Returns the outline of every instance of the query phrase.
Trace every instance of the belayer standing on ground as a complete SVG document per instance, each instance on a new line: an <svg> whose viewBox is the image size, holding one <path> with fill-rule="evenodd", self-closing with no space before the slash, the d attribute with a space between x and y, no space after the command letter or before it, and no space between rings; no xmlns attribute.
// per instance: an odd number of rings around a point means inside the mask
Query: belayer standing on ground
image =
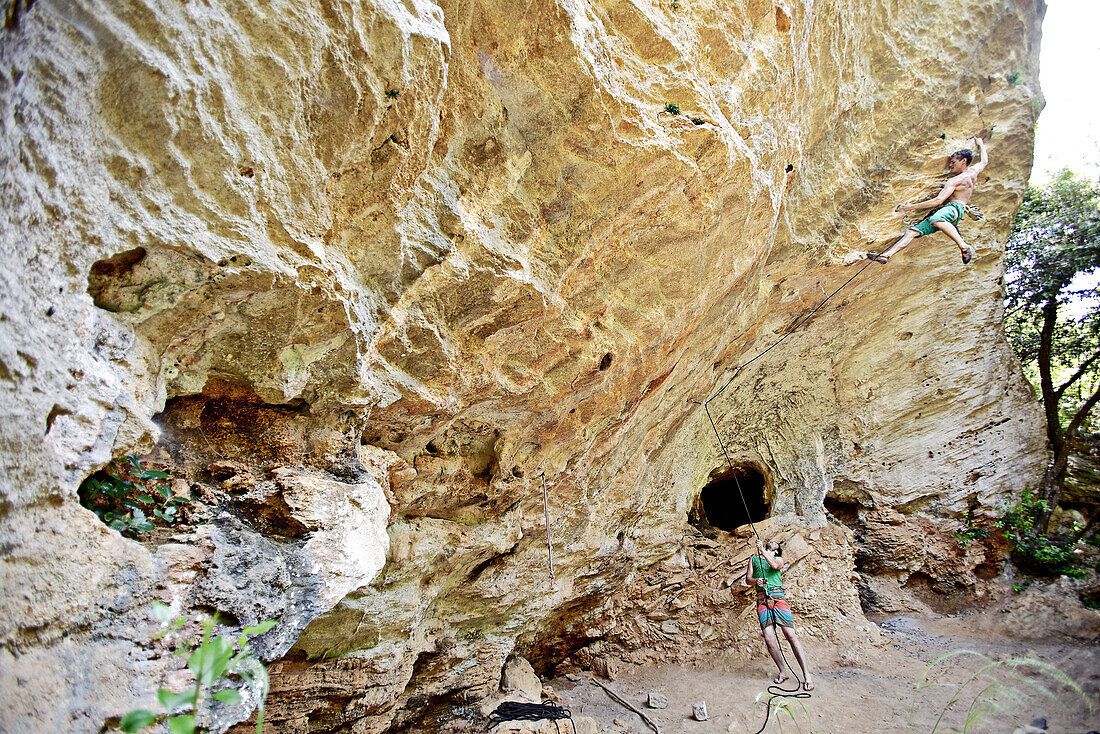
<svg viewBox="0 0 1100 734"><path fill-rule="evenodd" d="M768 650L779 671L773 682L780 685L790 677L785 673L775 627L781 627L803 672L805 690L812 691L814 686L806 661L804 652L794 630L792 614L782 585L781 572L790 566L781 559L781 546L773 540L765 544L757 538L756 544L759 555L750 556L746 567L745 586L757 588L757 612L764 640Z"/></svg>
<svg viewBox="0 0 1100 734"><path fill-rule="evenodd" d="M974 255L973 250L963 239L956 225L968 210L968 203L973 193L978 176L988 163L987 150L982 139L975 136L974 142L980 153L980 160L972 166L973 152L968 149L962 149L952 154L948 161L948 166L953 174L936 197L916 203L899 205L896 210L906 212L928 208L936 209L929 217L911 226L891 248L881 254L867 253L865 257L885 265L890 257L909 244L913 239L931 234L938 230L948 235L960 248L963 263L968 264Z"/></svg>

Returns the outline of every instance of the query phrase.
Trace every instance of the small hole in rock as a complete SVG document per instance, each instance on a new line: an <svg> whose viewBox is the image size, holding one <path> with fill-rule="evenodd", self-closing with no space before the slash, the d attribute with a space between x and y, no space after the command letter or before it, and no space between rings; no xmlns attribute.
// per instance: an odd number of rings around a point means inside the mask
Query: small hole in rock
<svg viewBox="0 0 1100 734"><path fill-rule="evenodd" d="M71 411L55 404L51 409L46 419L46 433L49 433L56 418L63 415L72 415Z"/></svg>
<svg viewBox="0 0 1100 734"><path fill-rule="evenodd" d="M604 371L611 365L613 357L612 353L608 353L604 355L599 364L599 371Z"/></svg>

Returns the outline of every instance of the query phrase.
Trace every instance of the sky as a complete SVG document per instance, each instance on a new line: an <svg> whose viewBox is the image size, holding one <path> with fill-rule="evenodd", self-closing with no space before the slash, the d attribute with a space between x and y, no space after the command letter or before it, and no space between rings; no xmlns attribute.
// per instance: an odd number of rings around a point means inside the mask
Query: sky
<svg viewBox="0 0 1100 734"><path fill-rule="evenodd" d="M1100 176L1100 97L1096 74L1100 67L1100 0L1048 0L1048 9L1043 22L1040 52L1040 83L1047 103L1038 120L1032 184L1042 185L1064 166L1093 178Z"/></svg>
<svg viewBox="0 0 1100 734"><path fill-rule="evenodd" d="M1100 177L1100 96L1094 75L1100 64L1100 0L1048 0L1048 9L1043 22L1040 52L1040 83L1047 103L1038 120L1033 170L1030 181L1034 186L1049 182L1053 175L1065 167L1095 179ZM1100 270L1079 274L1072 284L1074 288L1096 288L1100 281ZM1070 310L1078 319L1096 306L1096 299L1082 298Z"/></svg>

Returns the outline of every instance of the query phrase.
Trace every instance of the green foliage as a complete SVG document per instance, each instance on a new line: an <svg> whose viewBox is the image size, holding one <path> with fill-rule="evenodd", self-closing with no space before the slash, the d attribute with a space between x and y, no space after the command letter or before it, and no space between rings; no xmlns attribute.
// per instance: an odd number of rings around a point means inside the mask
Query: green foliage
<svg viewBox="0 0 1100 734"><path fill-rule="evenodd" d="M1039 370L1045 309L1053 316L1049 368L1054 377L1062 376L1065 380L1061 386L1051 385L1063 426L1084 405L1088 395L1100 380L1100 288L1095 277L1100 269L1100 183L1076 178L1070 171L1063 171L1047 188L1029 188L1015 221L1006 247L1005 322L1006 335L1034 381ZM1079 427L1083 430L1096 430L1097 426L1085 422Z"/></svg>
<svg viewBox="0 0 1100 734"><path fill-rule="evenodd" d="M166 525L178 520L180 506L190 501L186 498L172 495L168 485L159 482L170 478L166 472L143 468L139 459L131 455L120 461L112 460L106 469L90 476L81 483L78 492L82 506L92 510L108 526L130 537L152 530L158 520Z"/></svg>
<svg viewBox="0 0 1100 734"><path fill-rule="evenodd" d="M784 715L789 719L796 731L800 733L804 731L800 722L799 712L805 721L806 731L813 732L813 720L809 710L802 699L789 699L772 694L768 692L760 691L754 701L754 714L758 704L764 703L770 710L768 714L768 722L774 721L780 734L784 731L783 720Z"/></svg>
<svg viewBox="0 0 1100 734"><path fill-rule="evenodd" d="M146 710L134 710L122 717L119 726L123 732L132 733L164 721L172 734L192 734L208 731L206 727L218 702L233 706L244 701L239 690L246 687L259 689L259 709L256 732L262 731L264 704L268 691L268 678L265 666L252 654L248 639L263 634L275 626L275 622L270 620L246 628L236 640L226 635L213 635L217 620L216 616L201 620L201 635L199 640L172 639L176 655L187 655L187 666L195 680L195 688L179 693L164 689L158 689L157 698L166 713L156 714ZM183 618L171 619L167 605L157 602L154 606L154 615L166 626L154 639L171 635L177 637L187 620Z"/></svg>
<svg viewBox="0 0 1100 734"><path fill-rule="evenodd" d="M697 117L692 117L691 120L692 123L698 126L706 123L705 119Z"/></svg>
<svg viewBox="0 0 1100 734"><path fill-rule="evenodd" d="M679 106L677 104L666 102L664 109L664 112L674 115L679 115L681 111Z"/></svg>
<svg viewBox="0 0 1100 734"><path fill-rule="evenodd" d="M678 0L672 0L670 8L675 11L679 9L680 5Z"/></svg>
<svg viewBox="0 0 1100 734"><path fill-rule="evenodd" d="M1075 539L1069 538L1049 537L1035 530L1035 521L1046 508L1045 501L1033 495L1031 489L1026 488L1019 502L1005 508L994 525L1001 529L1013 546L1012 557L1017 566L1022 570L1035 576L1054 577L1064 575L1081 578L1087 575L1080 565L1079 557L1073 552L1076 545Z"/></svg>
<svg viewBox="0 0 1100 734"><path fill-rule="evenodd" d="M970 542L983 539L989 537L990 533L985 529L978 527L973 524L972 520L968 520L965 528L950 532L952 536L959 540L961 546L965 548Z"/></svg>
<svg viewBox="0 0 1100 734"><path fill-rule="evenodd" d="M1052 705L1068 706L1069 701L1080 700L1088 711L1092 712L1092 702L1082 688L1061 669L1039 660L1023 657L1013 657L995 660L977 652L961 649L937 657L926 669L916 688L905 732L912 731L913 716L918 707L918 699L925 698L929 690L946 687L952 689L945 705L934 704L940 711L930 734L934 734L951 719L957 720L951 730L962 733L1001 730L983 724L993 715L1010 715L1033 711L1041 705L1046 708ZM978 664L977 669L958 685L936 680L967 659L971 659ZM930 705L923 699L919 708L923 710Z"/></svg>
<svg viewBox="0 0 1100 734"><path fill-rule="evenodd" d="M400 95L400 90L389 89L384 92L386 96L391 99L397 99Z"/></svg>
<svg viewBox="0 0 1100 734"><path fill-rule="evenodd" d="M1005 79L1010 86L1014 87L1021 83L1023 79L1023 71L1017 70L1006 75Z"/></svg>

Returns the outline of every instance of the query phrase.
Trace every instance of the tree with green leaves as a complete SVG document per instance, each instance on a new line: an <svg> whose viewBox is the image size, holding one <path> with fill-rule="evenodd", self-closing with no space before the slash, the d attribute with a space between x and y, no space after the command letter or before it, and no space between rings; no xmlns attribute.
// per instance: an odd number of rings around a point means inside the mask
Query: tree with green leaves
<svg viewBox="0 0 1100 734"><path fill-rule="evenodd" d="M1080 445L1083 434L1094 429L1093 409L1100 400L1100 286L1100 181L1089 181L1064 171L1044 188L1029 188L1015 220L1006 248L1005 301L1005 331L1032 381L1036 381L1046 420L1046 431L1051 457L1037 494L1036 529L1048 533L1050 517L1058 502L1070 456Z"/></svg>

